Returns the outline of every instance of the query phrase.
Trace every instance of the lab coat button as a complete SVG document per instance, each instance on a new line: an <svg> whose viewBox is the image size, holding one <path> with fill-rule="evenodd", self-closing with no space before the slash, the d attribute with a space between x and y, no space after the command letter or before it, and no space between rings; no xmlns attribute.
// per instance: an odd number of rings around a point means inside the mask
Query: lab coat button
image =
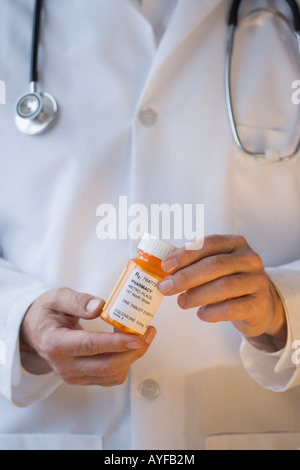
<svg viewBox="0 0 300 470"><path fill-rule="evenodd" d="M152 108L146 107L144 108L142 108L139 114L139 118L142 124L149 127L154 125L157 121L157 114Z"/></svg>
<svg viewBox="0 0 300 470"><path fill-rule="evenodd" d="M160 392L160 388L157 382L151 379L147 379L142 382L141 383L139 387L140 392L143 397L148 399L152 399L156 398L159 394Z"/></svg>

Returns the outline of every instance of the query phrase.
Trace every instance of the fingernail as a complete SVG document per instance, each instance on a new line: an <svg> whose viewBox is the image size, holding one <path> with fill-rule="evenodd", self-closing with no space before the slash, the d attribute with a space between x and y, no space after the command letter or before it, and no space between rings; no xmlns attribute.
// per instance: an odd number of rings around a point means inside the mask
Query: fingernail
<svg viewBox="0 0 300 470"><path fill-rule="evenodd" d="M185 295L182 295L178 297L178 303L181 308L183 308L186 304L186 300Z"/></svg>
<svg viewBox="0 0 300 470"><path fill-rule="evenodd" d="M86 311L87 313L91 313L95 311L100 305L103 301L102 299L93 299L89 301L86 307Z"/></svg>
<svg viewBox="0 0 300 470"><path fill-rule="evenodd" d="M162 262L162 267L165 272L171 272L178 267L178 263L176 258L172 258Z"/></svg>
<svg viewBox="0 0 300 470"><path fill-rule="evenodd" d="M170 277L163 280L159 283L159 289L162 294L166 294L170 292L174 289L174 286L173 279Z"/></svg>
<svg viewBox="0 0 300 470"><path fill-rule="evenodd" d="M202 306L198 308L197 313L198 318L202 320L204 319L205 310L205 306Z"/></svg>
<svg viewBox="0 0 300 470"><path fill-rule="evenodd" d="M141 347L141 345L139 343L135 342L129 342L131 343L127 343L126 346L129 349L135 350L136 349L140 349Z"/></svg>
<svg viewBox="0 0 300 470"><path fill-rule="evenodd" d="M156 331L156 330L151 329L147 334L145 338L145 342L149 345L151 344L155 337L157 332Z"/></svg>

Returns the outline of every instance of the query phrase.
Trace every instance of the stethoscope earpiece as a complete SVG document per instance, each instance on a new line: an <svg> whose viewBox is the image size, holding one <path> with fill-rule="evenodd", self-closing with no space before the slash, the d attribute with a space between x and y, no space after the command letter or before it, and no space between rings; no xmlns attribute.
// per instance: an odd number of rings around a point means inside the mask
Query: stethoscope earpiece
<svg viewBox="0 0 300 470"><path fill-rule="evenodd" d="M269 148L271 149L266 149L265 154L266 161L267 160L273 162L279 162L281 159L281 154L279 150L277 149L273 149Z"/></svg>

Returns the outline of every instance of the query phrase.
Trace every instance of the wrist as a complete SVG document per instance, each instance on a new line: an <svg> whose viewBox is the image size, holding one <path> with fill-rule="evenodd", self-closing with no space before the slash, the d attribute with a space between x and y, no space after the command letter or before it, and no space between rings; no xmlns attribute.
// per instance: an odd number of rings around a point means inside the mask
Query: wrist
<svg viewBox="0 0 300 470"><path fill-rule="evenodd" d="M42 375L47 374L53 371L52 367L49 364L44 358L42 358L34 347L31 340L30 313L31 305L27 311L23 319L20 329L19 337L20 359L22 366L25 370L31 374L36 375Z"/></svg>
<svg viewBox="0 0 300 470"><path fill-rule="evenodd" d="M35 351L31 343L30 343L27 319L28 319L28 314L30 307L29 307L23 319L20 329L19 336L19 340L20 350L26 352L33 352Z"/></svg>
<svg viewBox="0 0 300 470"><path fill-rule="evenodd" d="M270 290L272 298L273 308L273 316L270 329L265 333L272 337L273 340L283 343L286 343L287 339L287 320L284 306L279 294L274 284L270 280Z"/></svg>
<svg viewBox="0 0 300 470"><path fill-rule="evenodd" d="M20 352L35 354L40 356L39 351L35 344L36 335L38 328L39 324L43 321L40 309L35 307L38 305L38 298L29 306L24 316L20 327L19 336L19 342Z"/></svg>

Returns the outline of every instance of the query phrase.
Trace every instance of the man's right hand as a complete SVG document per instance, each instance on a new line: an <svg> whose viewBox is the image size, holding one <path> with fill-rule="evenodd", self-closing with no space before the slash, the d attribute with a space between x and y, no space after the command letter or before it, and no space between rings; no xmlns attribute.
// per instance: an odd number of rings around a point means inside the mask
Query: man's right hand
<svg viewBox="0 0 300 470"><path fill-rule="evenodd" d="M149 327L143 338L136 335L119 332L114 333L92 332L83 330L79 323L80 318L87 320L97 318L104 304L103 300L87 294L79 293L68 288L61 288L48 291L39 297L29 308L25 316L21 327L20 338L21 350L29 348L34 351L41 357L46 360L50 367L66 382L73 385L93 385L110 386L122 384L126 380L131 364L144 355L155 336L156 332L155 327Z"/></svg>

